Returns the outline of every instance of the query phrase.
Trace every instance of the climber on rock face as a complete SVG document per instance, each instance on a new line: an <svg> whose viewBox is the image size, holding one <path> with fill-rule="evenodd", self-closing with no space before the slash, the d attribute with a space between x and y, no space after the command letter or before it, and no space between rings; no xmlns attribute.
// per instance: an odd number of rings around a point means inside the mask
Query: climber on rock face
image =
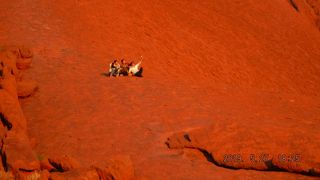
<svg viewBox="0 0 320 180"><path fill-rule="evenodd" d="M114 60L111 64L110 62L109 69L109 76L117 76L118 74L119 68L120 70L120 65L117 60Z"/></svg>
<svg viewBox="0 0 320 180"><path fill-rule="evenodd" d="M128 62L127 64L126 61L123 59L122 58L120 62L121 62L120 66L121 64L121 67L127 67L128 66Z"/></svg>
<svg viewBox="0 0 320 180"><path fill-rule="evenodd" d="M122 60L121 58L120 63L118 63L118 60L114 60L109 66L109 72L107 73L105 73L103 74L110 77L113 76L119 77L117 76L135 76L142 77L142 73L143 69L141 66L142 60L142 58L140 62L136 64L132 61L129 63L127 63L123 58Z"/></svg>
<svg viewBox="0 0 320 180"><path fill-rule="evenodd" d="M129 69L128 74L131 76L135 76L142 77L143 68L141 66L142 61L140 61L140 62L134 65L133 66L133 62L131 66L129 66Z"/></svg>
<svg viewBox="0 0 320 180"><path fill-rule="evenodd" d="M121 59L121 62L120 67L118 71L118 75L121 76L119 75L126 76L128 75L129 68L128 63L125 63L127 62L123 59Z"/></svg>

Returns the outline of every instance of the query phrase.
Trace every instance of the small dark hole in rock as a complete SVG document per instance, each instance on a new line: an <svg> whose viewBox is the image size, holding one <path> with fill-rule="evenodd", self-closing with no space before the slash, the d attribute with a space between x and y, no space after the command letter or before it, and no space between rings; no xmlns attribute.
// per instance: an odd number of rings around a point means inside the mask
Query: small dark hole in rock
<svg viewBox="0 0 320 180"><path fill-rule="evenodd" d="M170 147L170 145L168 141L169 141L169 139L164 143L166 144L169 149Z"/></svg>
<svg viewBox="0 0 320 180"><path fill-rule="evenodd" d="M57 171L60 172L64 172L66 171L62 168L61 164L59 164L50 160L49 159L49 163L56 169L51 171L53 172Z"/></svg>
<svg viewBox="0 0 320 180"><path fill-rule="evenodd" d="M191 142L191 140L188 134L185 134L184 137L187 141Z"/></svg>

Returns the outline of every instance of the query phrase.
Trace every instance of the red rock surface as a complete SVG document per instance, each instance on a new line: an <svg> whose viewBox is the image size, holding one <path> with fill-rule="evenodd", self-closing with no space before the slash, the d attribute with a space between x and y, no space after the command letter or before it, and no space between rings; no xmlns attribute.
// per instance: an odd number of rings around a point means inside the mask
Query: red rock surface
<svg viewBox="0 0 320 180"><path fill-rule="evenodd" d="M92 179L98 179L100 178L96 170L92 168L88 169L74 169L70 171L63 173L51 173L49 177L49 179L56 180L73 179L85 180Z"/></svg>
<svg viewBox="0 0 320 180"><path fill-rule="evenodd" d="M170 148L181 148L194 149L203 153L202 157L206 157L209 162L219 166L240 169L273 170L285 171L319 176L320 172L319 159L313 150L320 147L319 137L318 133L314 132L310 135L310 129L305 128L289 127L283 128L284 125L266 125L262 127L256 124L239 124L236 122L230 122L228 123L218 123L208 128L195 130L190 132L179 133L174 135L169 138L167 143Z"/></svg>
<svg viewBox="0 0 320 180"><path fill-rule="evenodd" d="M2 123L0 136L1 144L0 150L1 160L0 170L1 172L1 179L9 179L14 176L18 179L23 179L34 172L40 169L40 164L36 157L36 155L31 146L27 132L27 123L19 103L18 98L17 83L27 84L23 80L19 79L21 75L16 66L17 59L19 51L15 48L7 47L0 50L0 99L0 118ZM20 89L25 91L25 86L21 86ZM29 87L29 92L33 91Z"/></svg>
<svg viewBox="0 0 320 180"><path fill-rule="evenodd" d="M52 157L48 159L50 164L54 166L54 167L60 171L69 171L73 169L77 169L79 166L78 162L71 157L67 155L65 155L61 157Z"/></svg>
<svg viewBox="0 0 320 180"><path fill-rule="evenodd" d="M320 30L320 4L319 0L305 0L307 1L301 0L292 0L297 7L299 12L302 12L303 15L309 18L312 23Z"/></svg>
<svg viewBox="0 0 320 180"><path fill-rule="evenodd" d="M49 160L47 158L43 157L41 157L40 159L39 157L40 165L41 170L45 170L52 171L55 169L52 165L53 164L50 164Z"/></svg>
<svg viewBox="0 0 320 180"><path fill-rule="evenodd" d="M272 156L281 153L300 153L307 170L311 167L317 168L319 163L318 139L320 74L320 34L317 25L317 9L312 3L318 5L318 1L294 1L300 11L297 11L288 0L253 1L249 0L181 1L119 1L87 0L55 1L49 0L23 1L14 0L2 2L0 6L1 27L0 32L0 40L4 45L17 44L25 44L33 50L32 66L27 70L26 77L35 79L39 84L39 91L30 98L20 100L28 125L28 135L36 140L35 152L52 158L64 154L70 155L85 168L89 165L105 162L117 154L128 154L132 160L135 178L140 179L236 179L240 177L251 179L292 179L312 177L286 172L273 172L250 170L234 170L218 166L206 161L197 152L187 155L185 150L169 150L165 144L166 138L178 132L187 132L200 143L195 147L201 147L221 158L226 153L260 153L261 148L265 148ZM143 55L144 78L107 78L100 75L108 67L108 63L114 58L123 58L136 60ZM287 171L302 172L286 164L280 169ZM257 167L242 164L239 168L264 169L264 165ZM197 135L198 131L209 134L209 137Z"/></svg>
<svg viewBox="0 0 320 180"><path fill-rule="evenodd" d="M108 161L104 166L98 167L93 166L100 178L105 179L116 179L129 180L133 178L134 176L134 169L130 156L117 155L108 160Z"/></svg>
<svg viewBox="0 0 320 180"><path fill-rule="evenodd" d="M31 96L37 89L38 87L37 82L36 82L33 80L24 80L26 81L21 81L17 83L17 91L18 97L23 98Z"/></svg>

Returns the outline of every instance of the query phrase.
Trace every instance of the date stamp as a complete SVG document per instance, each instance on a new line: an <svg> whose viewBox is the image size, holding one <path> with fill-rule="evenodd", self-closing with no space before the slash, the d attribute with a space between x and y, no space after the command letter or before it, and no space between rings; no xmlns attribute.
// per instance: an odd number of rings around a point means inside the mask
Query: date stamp
<svg viewBox="0 0 320 180"><path fill-rule="evenodd" d="M239 163L244 162L243 158L241 154L226 154L225 153L223 162L226 163Z"/></svg>
<svg viewBox="0 0 320 180"><path fill-rule="evenodd" d="M250 158L248 158L251 163L266 162L269 160L270 160L270 155L266 153L262 153L260 154L250 154L249 157Z"/></svg>
<svg viewBox="0 0 320 180"><path fill-rule="evenodd" d="M288 154L282 153L278 155L278 160L280 163L284 163L297 162L301 162L301 154Z"/></svg>
<svg viewBox="0 0 320 180"><path fill-rule="evenodd" d="M301 162L302 156L301 158L301 154L295 153L291 153L285 154L287 153L282 153L275 155L271 155L267 153L254 154L254 153L248 155L244 155L239 153L231 154L233 153L229 154L224 154L223 162L226 163L242 163L244 162L249 163L247 162L254 163L261 163L266 162L272 160L276 160L281 163L297 163Z"/></svg>

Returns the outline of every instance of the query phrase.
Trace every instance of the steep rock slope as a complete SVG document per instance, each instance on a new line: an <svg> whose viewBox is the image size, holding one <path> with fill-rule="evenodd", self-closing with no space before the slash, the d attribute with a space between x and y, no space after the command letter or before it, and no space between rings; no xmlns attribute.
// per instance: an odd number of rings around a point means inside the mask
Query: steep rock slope
<svg viewBox="0 0 320 180"><path fill-rule="evenodd" d="M34 65L27 73L40 83L39 91L34 97L20 101L28 121L28 134L36 140L35 151L49 157L58 155L62 152L73 155L84 166L95 161L106 161L111 156L121 153L129 154L133 160L136 177L156 178L161 179L186 177L208 179L217 176L235 178L241 175L253 178L287 177L295 178L301 176L280 172L235 171L215 166L205 161L191 159L179 156L185 151L168 151L164 142L172 133L206 127L219 121L242 126L251 123L256 126L267 124L263 130L273 132L276 125L283 128L277 131L295 133L294 129L286 130L287 123L293 127L316 128L319 110L320 34L311 17L305 13L310 10L305 1L295 1L298 11L286 0L272 0L268 1L248 0L237 1L231 0L199 1L105 1L101 0L43 1L19 1L15 0L3 2L0 6L1 23L0 40L6 44L27 44L35 49ZM121 58L138 60L143 55L144 77L140 79L130 78L109 79L100 75L107 67L112 58ZM314 130L305 135L310 138L314 136ZM230 139L231 144L236 139Z"/></svg>

